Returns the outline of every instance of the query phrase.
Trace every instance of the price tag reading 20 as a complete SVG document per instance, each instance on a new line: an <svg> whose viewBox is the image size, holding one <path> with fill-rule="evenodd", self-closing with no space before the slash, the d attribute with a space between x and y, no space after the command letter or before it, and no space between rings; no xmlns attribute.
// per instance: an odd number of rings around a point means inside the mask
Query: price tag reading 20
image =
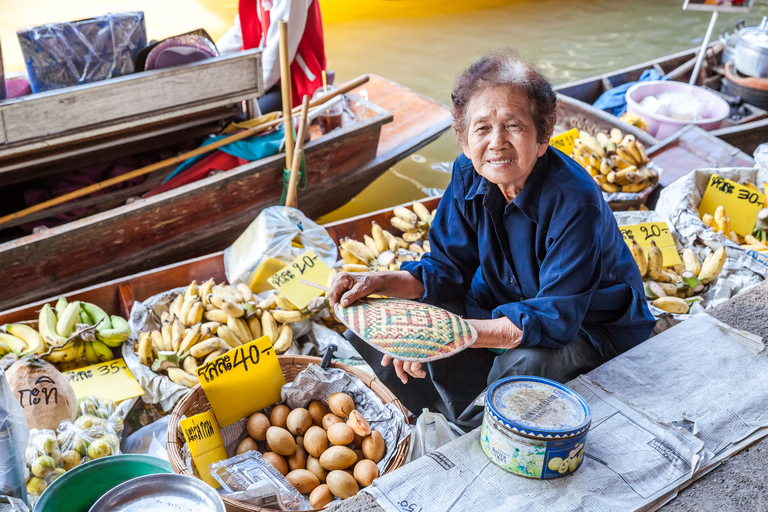
<svg viewBox="0 0 768 512"><path fill-rule="evenodd" d="M235 348L197 368L197 374L201 384L221 427L225 427L262 409L280 400L280 391L285 381L279 362L267 335Z"/></svg>
<svg viewBox="0 0 768 512"><path fill-rule="evenodd" d="M668 267L678 265L681 261L673 238L666 223L664 222L654 222L631 225L620 226L621 233L628 247L634 239L642 248L647 256L651 241L654 241L661 251L663 256L663 266Z"/></svg>
<svg viewBox="0 0 768 512"><path fill-rule="evenodd" d="M298 308L302 309L306 307L311 299L320 295L322 290L300 283L299 280L306 280L323 286L327 284L331 270L311 249L269 278L269 283Z"/></svg>

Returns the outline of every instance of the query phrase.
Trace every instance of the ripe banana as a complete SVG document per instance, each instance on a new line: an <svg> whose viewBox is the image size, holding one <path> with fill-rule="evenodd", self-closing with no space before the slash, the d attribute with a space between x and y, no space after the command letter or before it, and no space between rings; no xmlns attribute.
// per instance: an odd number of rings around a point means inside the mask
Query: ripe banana
<svg viewBox="0 0 768 512"><path fill-rule="evenodd" d="M379 224L372 220L371 230L371 234L377 248L377 254L381 252L385 251L389 248L389 244L388 240L385 235L383 229Z"/></svg>
<svg viewBox="0 0 768 512"><path fill-rule="evenodd" d="M244 309L240 305L228 300L224 300L222 303L222 310L229 316L238 318L243 316L245 313Z"/></svg>
<svg viewBox="0 0 768 512"><path fill-rule="evenodd" d="M244 319L240 318L229 317L227 322L227 326L236 336L240 340L240 344L248 343L254 339L251 335L250 330L247 324Z"/></svg>
<svg viewBox="0 0 768 512"><path fill-rule="evenodd" d="M204 309L203 303L199 300L193 304L188 313L187 320L187 325L193 325L201 322L203 317Z"/></svg>
<svg viewBox="0 0 768 512"><path fill-rule="evenodd" d="M153 347L151 338L150 333L146 332L142 332L140 335L138 353L141 363L147 366L151 366L154 359Z"/></svg>
<svg viewBox="0 0 768 512"><path fill-rule="evenodd" d="M255 315L254 315L248 319L248 325L253 339L259 339L262 335L262 331L261 320Z"/></svg>
<svg viewBox="0 0 768 512"><path fill-rule="evenodd" d="M104 310L94 304L86 302L81 302L81 309L93 320L92 325L97 325L97 332L99 332L112 328L110 317Z"/></svg>
<svg viewBox="0 0 768 512"><path fill-rule="evenodd" d="M693 272L697 277L701 270L701 265L696 254L689 248L683 249L682 258L683 264L686 270Z"/></svg>
<svg viewBox="0 0 768 512"><path fill-rule="evenodd" d="M181 314L181 309L183 305L184 301L184 295L180 293L174 299L169 307L169 312L173 315L180 319L183 318Z"/></svg>
<svg viewBox="0 0 768 512"><path fill-rule="evenodd" d="M728 237L731 231L730 222L730 218L726 215L722 215L717 222L719 231L723 233Z"/></svg>
<svg viewBox="0 0 768 512"><path fill-rule="evenodd" d="M349 238L345 238L340 241L342 247L364 263L369 262L376 258L364 243Z"/></svg>
<svg viewBox="0 0 768 512"><path fill-rule="evenodd" d="M23 324L10 324L6 326L7 333L20 339L26 344L26 349L22 352L18 354L21 356L32 354L39 354L45 351L45 345L37 330Z"/></svg>
<svg viewBox="0 0 768 512"><path fill-rule="evenodd" d="M184 360L182 364L182 368L188 373L192 375L196 375L196 370L199 365L195 357L188 355Z"/></svg>
<svg viewBox="0 0 768 512"><path fill-rule="evenodd" d="M25 342L21 339L11 334L0 332L0 341L7 345L14 354L21 355L28 348Z"/></svg>
<svg viewBox="0 0 768 512"><path fill-rule="evenodd" d="M719 223L720 219L725 216L726 216L725 209L723 205L719 205L716 209L714 215L714 217L715 221Z"/></svg>
<svg viewBox="0 0 768 512"><path fill-rule="evenodd" d="M199 383L199 379L180 368L174 368L172 367L167 369L168 376L171 381L189 388L191 388L195 386Z"/></svg>
<svg viewBox="0 0 768 512"><path fill-rule="evenodd" d="M390 219L390 222L393 227L401 231L405 232L410 231L416 229L415 220L413 224L406 221L399 217L395 216Z"/></svg>
<svg viewBox="0 0 768 512"><path fill-rule="evenodd" d="M225 323L229 317L226 312L220 309L216 309L205 312L205 318L211 322Z"/></svg>
<svg viewBox="0 0 768 512"><path fill-rule="evenodd" d="M378 246L372 237L366 234L364 236L364 242L366 246L371 252L376 258L380 252L381 252L378 247Z"/></svg>
<svg viewBox="0 0 768 512"><path fill-rule="evenodd" d="M85 348L84 355L85 359L89 365L97 364L99 362L99 358L92 343L85 343Z"/></svg>
<svg viewBox="0 0 768 512"><path fill-rule="evenodd" d="M115 348L119 346L130 337L131 331L127 321L121 317L115 315L111 317L112 326L118 325L111 329L107 329L100 332L97 329L96 339L102 342L109 347Z"/></svg>
<svg viewBox="0 0 768 512"><path fill-rule="evenodd" d="M203 365L204 365L227 352L226 351L225 349L217 349L206 356L202 364Z"/></svg>
<svg viewBox="0 0 768 512"><path fill-rule="evenodd" d="M268 297L257 304L257 308L261 309L265 311L273 309L276 307L276 293Z"/></svg>
<svg viewBox="0 0 768 512"><path fill-rule="evenodd" d="M342 259L345 263L356 264L363 264L364 262L355 256L350 252L343 247L340 247L339 249Z"/></svg>
<svg viewBox="0 0 768 512"><path fill-rule="evenodd" d="M217 331L219 326L222 325L220 322L211 321L211 322L202 323L200 327L200 332L203 333L215 334Z"/></svg>
<svg viewBox="0 0 768 512"><path fill-rule="evenodd" d="M666 282L666 278L662 276L663 256L660 250L652 239L648 254L648 276L652 279L659 282Z"/></svg>
<svg viewBox="0 0 768 512"><path fill-rule="evenodd" d="M203 302L204 306L208 304L208 297L206 297L212 293L212 288L215 284L215 279L210 279L201 284L198 291L198 294L201 298Z"/></svg>
<svg viewBox="0 0 768 512"><path fill-rule="evenodd" d="M356 264L345 263L340 266L339 269L344 272L366 272L370 270L368 266L364 265Z"/></svg>
<svg viewBox="0 0 768 512"><path fill-rule="evenodd" d="M719 226L717 222L714 217L710 214L709 213L705 213L702 217L702 222L709 227L715 231L719 231Z"/></svg>
<svg viewBox="0 0 768 512"><path fill-rule="evenodd" d="M662 297L652 301L652 305L670 313L677 314L684 314L688 313L689 307L688 303L683 299L676 297Z"/></svg>
<svg viewBox="0 0 768 512"><path fill-rule="evenodd" d="M229 327L225 325L221 325L217 332L217 336L224 341L230 346L235 347L242 345L243 343L240 339ZM198 357L197 354L192 354L196 357ZM207 343L208 339L206 342L200 343L202 344Z"/></svg>
<svg viewBox="0 0 768 512"><path fill-rule="evenodd" d="M193 346L198 342L201 337L201 324L197 324L187 330L185 336L182 341L181 341L177 350L177 353L182 354L187 352Z"/></svg>
<svg viewBox="0 0 768 512"><path fill-rule="evenodd" d="M241 282L237 284L237 290L242 294L245 301L251 302L256 301L252 291L246 284Z"/></svg>
<svg viewBox="0 0 768 512"><path fill-rule="evenodd" d="M427 208L419 201L415 201L412 206L414 212L422 222L429 224L432 220L431 214Z"/></svg>
<svg viewBox="0 0 768 512"><path fill-rule="evenodd" d="M173 345L172 344L172 326L170 322L163 322L160 330L163 342L162 345L165 350L171 350Z"/></svg>
<svg viewBox="0 0 768 512"><path fill-rule="evenodd" d="M285 311L297 310L298 308L286 298L278 293L274 294L275 299L275 303L278 309L287 310Z"/></svg>
<svg viewBox="0 0 768 512"><path fill-rule="evenodd" d="M630 250L633 257L642 277L646 277L648 270L648 261L641 246L633 239L630 245Z"/></svg>
<svg viewBox="0 0 768 512"><path fill-rule="evenodd" d="M79 315L81 308L81 304L79 301L75 301L68 304L65 309L63 314L58 319L56 325L56 331L59 335L67 338L72 335L76 323L79 319Z"/></svg>
<svg viewBox="0 0 768 512"><path fill-rule="evenodd" d="M191 309L194 304L200 299L197 296L193 297L185 298L180 308L179 314L177 316L181 321L186 323Z"/></svg>
<svg viewBox="0 0 768 512"><path fill-rule="evenodd" d="M166 348L164 339L160 331L154 329L150 334L154 351L156 352L167 351L171 349L171 347Z"/></svg>
<svg viewBox="0 0 768 512"><path fill-rule="evenodd" d="M270 312L275 321L283 324L297 322L305 319L309 317L309 314L299 310L286 311L284 310L277 309Z"/></svg>
<svg viewBox="0 0 768 512"><path fill-rule="evenodd" d="M199 288L197 283L194 279L189 285L186 290L184 296L185 301L191 298L195 298L199 297Z"/></svg>
<svg viewBox="0 0 768 512"><path fill-rule="evenodd" d="M186 329L182 323L178 318L174 318L171 329L171 344L174 351L178 352L181 343L185 336Z"/></svg>
<svg viewBox="0 0 768 512"><path fill-rule="evenodd" d="M422 239L424 232L419 230L408 231L403 233L403 240L409 244L408 246L409 248L411 243L416 242Z"/></svg>
<svg viewBox="0 0 768 512"><path fill-rule="evenodd" d="M273 345L277 339L277 325L275 320L272 315L269 311L264 311L261 319L262 327L262 334L268 336L270 341Z"/></svg>
<svg viewBox="0 0 768 512"><path fill-rule="evenodd" d="M387 242L387 249L391 251L396 251L398 247L398 243L396 237L388 231L381 228L384 236Z"/></svg>
<svg viewBox="0 0 768 512"><path fill-rule="evenodd" d="M698 276L699 280L704 284L708 284L716 279L723 267L727 258L725 247L721 247L716 251L714 252L712 256L705 261Z"/></svg>
<svg viewBox="0 0 768 512"><path fill-rule="evenodd" d="M92 348L97 356L98 362L108 361L114 358L112 351L109 347L102 342L97 340L89 343Z"/></svg>
<svg viewBox="0 0 768 512"><path fill-rule="evenodd" d="M191 347L189 354L194 357L197 358L203 357L212 352L223 347L231 349L231 348L227 343L226 347L220 338L212 338L199 343Z"/></svg>
<svg viewBox="0 0 768 512"><path fill-rule="evenodd" d="M412 227L416 225L418 218L417 214L410 210L406 208L402 207L395 207L393 210L394 215L398 218L411 225Z"/></svg>
<svg viewBox="0 0 768 512"><path fill-rule="evenodd" d="M289 324L285 324L280 327L278 334L277 339L273 345L274 349L277 354L282 354L290 348L292 341L292 329Z"/></svg>
<svg viewBox="0 0 768 512"><path fill-rule="evenodd" d="M70 341L65 347L52 350L51 353L44 357L47 360L53 363L62 363L74 361L82 358L84 354L85 344L81 341Z"/></svg>

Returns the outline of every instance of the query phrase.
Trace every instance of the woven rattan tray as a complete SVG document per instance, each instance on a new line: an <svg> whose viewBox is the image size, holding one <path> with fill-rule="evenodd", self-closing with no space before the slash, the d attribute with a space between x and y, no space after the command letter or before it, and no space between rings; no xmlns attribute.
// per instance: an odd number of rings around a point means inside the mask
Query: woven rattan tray
<svg viewBox="0 0 768 512"><path fill-rule="evenodd" d="M201 386L198 384L187 393L176 405L170 417L167 435L167 450L172 467L176 473L193 476L181 456L181 448L185 443L179 422L183 416L187 417L201 413L211 409L210 404ZM367 386L386 404L391 403L401 411L405 418L409 413L400 402L375 376L349 365L332 360L330 366L341 369L356 376ZM317 357L303 356L277 356L279 360L286 382L292 382L298 374L312 364L320 365L321 359ZM391 472L400 467L405 463L410 448L410 436L405 442L401 442L384 474ZM240 501L233 500L222 496L228 511L263 512L271 512L274 510L259 507Z"/></svg>

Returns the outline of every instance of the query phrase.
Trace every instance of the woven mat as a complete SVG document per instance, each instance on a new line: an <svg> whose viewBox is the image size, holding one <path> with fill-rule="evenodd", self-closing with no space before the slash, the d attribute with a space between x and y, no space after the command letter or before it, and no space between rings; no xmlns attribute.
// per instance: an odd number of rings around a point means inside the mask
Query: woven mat
<svg viewBox="0 0 768 512"><path fill-rule="evenodd" d="M336 303L335 314L347 327L362 339L380 351L395 358L408 361L426 362L447 357L470 346L478 338L474 328L463 319L443 309L413 301L400 299L367 299L358 301L345 309Z"/></svg>

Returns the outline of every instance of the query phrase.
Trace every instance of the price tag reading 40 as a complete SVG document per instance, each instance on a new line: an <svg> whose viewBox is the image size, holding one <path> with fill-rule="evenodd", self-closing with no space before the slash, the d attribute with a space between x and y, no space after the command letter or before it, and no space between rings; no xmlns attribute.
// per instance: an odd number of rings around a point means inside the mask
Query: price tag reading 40
<svg viewBox="0 0 768 512"><path fill-rule="evenodd" d="M637 241L647 256L651 241L654 241L661 251L663 256L663 266L668 267L677 265L682 263L672 236L666 223L664 222L654 222L631 225L619 226L624 239L628 246L630 245L632 240Z"/></svg>
<svg viewBox="0 0 768 512"><path fill-rule="evenodd" d="M225 427L250 415L280 400L280 392L285 380L277 356L267 335L235 348L197 368L197 376L221 427Z"/></svg>
<svg viewBox="0 0 768 512"><path fill-rule="evenodd" d="M124 359L120 358L114 360L73 370L62 372L72 386L77 398L92 395L103 397L117 402L142 395L144 391L127 367Z"/></svg>
<svg viewBox="0 0 768 512"><path fill-rule="evenodd" d="M579 137L579 133L578 129L574 128L550 139L550 145L568 155L573 151L574 145L574 140Z"/></svg>
<svg viewBox="0 0 768 512"><path fill-rule="evenodd" d="M756 189L732 181L713 174L699 206L699 215L702 216L707 213L713 215L718 206L722 205L730 221L731 229L740 236L745 236L752 233L759 210L765 207L767 198ZM723 234L728 237L728 233Z"/></svg>
<svg viewBox="0 0 768 512"><path fill-rule="evenodd" d="M320 289L302 284L298 280L306 280L326 287L331 270L313 251L309 250L301 256L269 278L269 283L299 309L306 308L311 299L323 293Z"/></svg>

